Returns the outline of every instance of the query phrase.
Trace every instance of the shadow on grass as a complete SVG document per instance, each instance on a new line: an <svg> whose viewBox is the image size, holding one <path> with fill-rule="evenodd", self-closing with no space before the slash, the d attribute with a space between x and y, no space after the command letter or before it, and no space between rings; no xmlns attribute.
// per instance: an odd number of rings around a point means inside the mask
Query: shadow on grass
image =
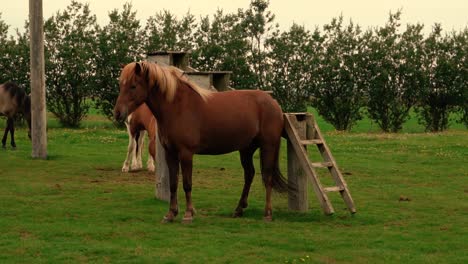
<svg viewBox="0 0 468 264"><path fill-rule="evenodd" d="M305 222L321 222L334 216L325 216L315 211L311 212L311 211L305 213L301 212L290 211L280 210L273 210L273 221L290 222L304 223ZM242 217L239 217L239 219L247 219L255 221L263 221L264 213L263 208L257 208L247 208L245 209ZM228 209L218 211L214 215L221 218L226 219L237 219L232 216L235 208L233 207L231 211L226 210Z"/></svg>

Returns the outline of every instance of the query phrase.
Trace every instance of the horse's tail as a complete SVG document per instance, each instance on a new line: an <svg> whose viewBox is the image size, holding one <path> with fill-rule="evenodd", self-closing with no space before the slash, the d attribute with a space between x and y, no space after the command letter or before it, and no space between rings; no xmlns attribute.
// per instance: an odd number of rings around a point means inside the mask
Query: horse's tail
<svg viewBox="0 0 468 264"><path fill-rule="evenodd" d="M287 131L286 130L284 126L283 127L281 138L282 136L284 139L288 139Z"/></svg>
<svg viewBox="0 0 468 264"><path fill-rule="evenodd" d="M281 173L278 167L275 167L273 171L272 178L272 186L274 190L280 193L285 193L292 189L294 189L289 185L287 180Z"/></svg>
<svg viewBox="0 0 468 264"><path fill-rule="evenodd" d="M287 192L295 189L295 187L288 183L288 181L282 174L279 168L279 144L278 147L274 155L274 162L273 166L269 168L269 167L264 166L263 161L264 160L261 156L260 160L261 162L262 176L262 180L265 186L267 185L268 181L268 175L271 175L271 180L272 186L274 190L280 193L285 193ZM261 149L260 155L263 156L267 154L265 153L264 153Z"/></svg>

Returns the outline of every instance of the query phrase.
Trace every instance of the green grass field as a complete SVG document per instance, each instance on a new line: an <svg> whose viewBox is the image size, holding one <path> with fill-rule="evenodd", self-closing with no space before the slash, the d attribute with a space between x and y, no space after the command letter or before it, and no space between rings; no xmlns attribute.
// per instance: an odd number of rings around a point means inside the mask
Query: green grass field
<svg viewBox="0 0 468 264"><path fill-rule="evenodd" d="M237 153L220 156L197 156L194 165L194 185L193 198L197 213L193 224L184 225L179 222L164 225L160 222L168 208L167 203L154 199L154 175L145 171L130 173L120 173L128 142L126 131L113 128L109 122L97 115L91 115L80 129L63 129L51 118L49 122L48 139L49 160L31 160L31 143L27 140L25 129L17 129L17 150L0 150L0 263L197 263L468 263L468 132L463 126L455 125L447 132L428 135L413 117L406 125L402 134L380 134L378 127L367 120L362 121L349 133L334 132L331 126L319 119L320 127L346 179L358 211L354 216L349 214L338 194L330 194L336 213L332 216L324 216L312 192L309 196L311 209L307 214L287 210L287 197L278 195L273 196L273 223L263 223L264 190L257 172L250 197L249 206L242 219L230 218L239 198L243 182L242 171ZM286 174L286 143L282 142L281 169ZM182 213L185 206L182 189L179 187L179 200ZM256 156L256 167L259 172L258 156ZM2 119L0 128L5 127Z"/></svg>

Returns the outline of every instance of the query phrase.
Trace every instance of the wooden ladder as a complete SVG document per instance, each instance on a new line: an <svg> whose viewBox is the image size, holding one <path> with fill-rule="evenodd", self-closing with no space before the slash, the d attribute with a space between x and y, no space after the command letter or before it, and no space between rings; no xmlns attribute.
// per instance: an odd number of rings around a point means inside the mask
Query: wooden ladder
<svg viewBox="0 0 468 264"><path fill-rule="evenodd" d="M312 114L308 113L285 113L285 128L301 166L306 175L310 180L317 198L325 214L334 214L334 209L327 195L328 192L340 192L341 195L350 212L355 213L356 211L353 200L349 191L346 183L328 147ZM329 171L336 184L335 186L323 187L314 168L328 168ZM309 145L316 145L324 161L322 162L311 162L306 147ZM301 137L298 131L299 126L299 122L305 122L306 128L305 138Z"/></svg>

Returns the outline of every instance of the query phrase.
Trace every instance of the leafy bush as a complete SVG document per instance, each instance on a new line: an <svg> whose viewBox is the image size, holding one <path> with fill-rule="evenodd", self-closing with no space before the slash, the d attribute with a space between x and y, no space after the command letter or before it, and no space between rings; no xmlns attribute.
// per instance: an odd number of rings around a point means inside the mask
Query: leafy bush
<svg viewBox="0 0 468 264"><path fill-rule="evenodd" d="M97 32L97 54L95 59L96 63L96 71L93 94L95 99L96 105L109 119L113 120L113 109L119 93L119 84L118 80L122 66L133 61L139 61L143 59L142 54L142 46L143 41L141 28L139 22L136 18L136 12L132 11L132 4L125 4L122 11L114 10L109 13L110 22Z"/></svg>
<svg viewBox="0 0 468 264"><path fill-rule="evenodd" d="M313 105L324 119L329 122L338 130L350 130L355 123L362 118L361 110L364 105L364 82L366 78L364 70L366 66L362 63L365 56L365 43L359 27L351 22L346 28L343 24L343 16L337 19L333 19L330 24L324 26L324 37L323 49L319 51L319 61L317 66L317 83L316 87L312 92L314 98Z"/></svg>
<svg viewBox="0 0 468 264"><path fill-rule="evenodd" d="M281 105L284 112L303 112L307 111L308 93L311 90L313 71L312 63L314 54L314 48L315 44L309 32L304 29L304 27L294 24L288 32L276 33L269 39L267 43L269 50L268 56L270 64L266 79L267 81L266 86L272 89L275 97ZM316 30L316 37L320 38Z"/></svg>
<svg viewBox="0 0 468 264"><path fill-rule="evenodd" d="M25 33L20 33L17 29L16 38L12 36L8 37L7 35L9 26L5 22L1 20L1 12L0 14L0 64L2 67L0 73L0 84L8 81L12 81L19 85L29 92L30 83L29 76L30 67L29 40L29 34L28 25L26 22Z"/></svg>
<svg viewBox="0 0 468 264"><path fill-rule="evenodd" d="M89 99L93 94L94 85L93 78L95 74L95 45L97 28L95 15L91 15L89 5L73 1L63 12L58 12L46 21L44 29L45 33L45 43L47 102L48 108L59 120L62 125L72 127L79 126L80 122L86 115L90 106Z"/></svg>
<svg viewBox="0 0 468 264"><path fill-rule="evenodd" d="M450 113L455 111L461 102L460 98L463 98L463 92L467 86L467 79L466 58L462 58L466 55L466 46L460 45L456 45L456 36L442 36L442 29L440 24L436 24L431 34L426 40L424 44L425 55L425 70L427 81L420 89L420 102L417 108L420 117L420 121L426 128L426 130L434 132L442 131L448 128Z"/></svg>
<svg viewBox="0 0 468 264"><path fill-rule="evenodd" d="M422 37L421 32L423 26L417 25L413 26L409 25L406 32L403 35L398 32L400 20L401 12L399 11L394 14L390 13L388 22L385 26L377 29L373 35L368 38L369 55L366 62L367 66L369 79L367 83L367 94L368 98L367 109L369 115L380 127L384 132L396 132L402 129L404 122L408 119L410 110L415 103L418 89L423 83L423 79L418 69L421 65L420 57L422 53L416 48L421 46Z"/></svg>
<svg viewBox="0 0 468 264"><path fill-rule="evenodd" d="M250 49L246 38L246 34L242 24L242 18L239 13L229 14L225 14L219 9L211 21L208 16L202 18L194 34L195 48L192 53L192 66L199 70L212 70L233 71L231 78L231 86L237 88L255 88L256 82L256 78L247 61L247 55Z"/></svg>
<svg viewBox="0 0 468 264"><path fill-rule="evenodd" d="M195 21L194 16L188 13L180 20L168 10L164 10L155 14L156 15L150 17L147 21L145 29L145 36L146 36L144 49L148 52L165 50L174 51L172 50L188 51L192 49L193 45L193 28L195 28Z"/></svg>
<svg viewBox="0 0 468 264"><path fill-rule="evenodd" d="M463 122L468 128L468 28L442 36L441 25L436 25L431 35L425 38L422 34L423 25L407 25L405 32L400 32L400 12L390 13L389 20L384 26L362 32L358 26L351 23L345 26L341 17L324 26L323 31L311 31L295 24L287 31L281 33L274 21L275 16L269 9L270 0L252 0L247 8L229 14L219 10L211 17L201 17L199 21L189 13L179 19L169 11L159 11L147 20L146 27L142 29L130 4L125 4L122 11L114 10L109 13L110 22L102 28L98 27L88 5L74 1L63 11L58 12L45 22L46 81L48 109L66 126L78 126L81 120L87 113L92 99L103 113L110 118L118 93L118 79L122 65L143 59L146 52L158 50L180 50L192 52L191 65L200 70L221 70L232 71L231 87L247 89L273 89L275 98L279 101L285 111L305 111L310 100L319 113L338 130L349 130L363 115L363 109L385 132L396 132L400 130L414 106L421 121L428 131L441 131L448 128L451 113L458 112L459 122ZM26 32L8 36L8 26L0 16L0 82L14 81L29 90L29 30L26 21Z"/></svg>

